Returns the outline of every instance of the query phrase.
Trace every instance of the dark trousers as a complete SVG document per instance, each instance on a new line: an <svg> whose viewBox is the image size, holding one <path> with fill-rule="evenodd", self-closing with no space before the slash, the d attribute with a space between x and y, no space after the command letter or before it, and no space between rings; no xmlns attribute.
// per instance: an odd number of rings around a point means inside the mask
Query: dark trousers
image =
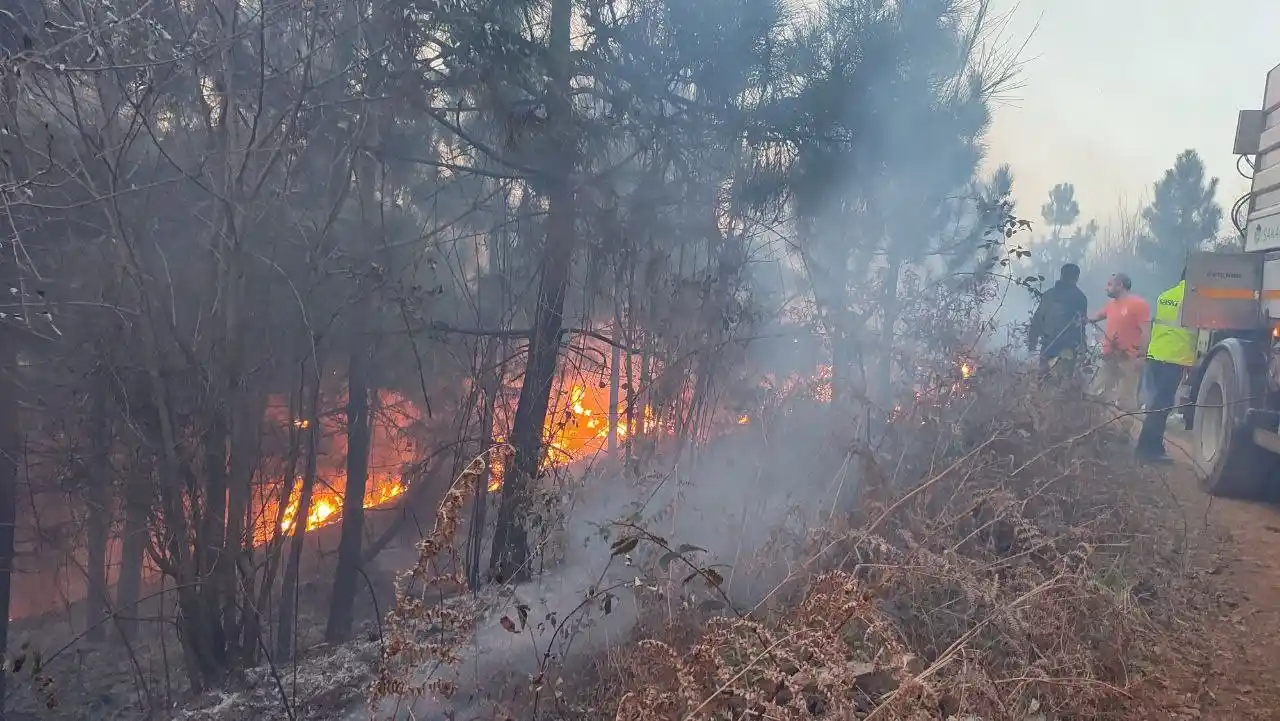
<svg viewBox="0 0 1280 721"><path fill-rule="evenodd" d="M1076 348L1068 346L1057 346L1049 345L1041 352L1039 360L1039 369L1042 378L1047 379L1054 375L1059 380L1069 379L1073 378L1078 352Z"/></svg>
<svg viewBox="0 0 1280 721"><path fill-rule="evenodd" d="M1148 359L1144 365L1142 383L1145 393L1146 409L1137 445L1138 453L1150 456L1165 455L1164 436L1168 418L1176 401L1176 395L1185 370L1183 366L1166 362Z"/></svg>

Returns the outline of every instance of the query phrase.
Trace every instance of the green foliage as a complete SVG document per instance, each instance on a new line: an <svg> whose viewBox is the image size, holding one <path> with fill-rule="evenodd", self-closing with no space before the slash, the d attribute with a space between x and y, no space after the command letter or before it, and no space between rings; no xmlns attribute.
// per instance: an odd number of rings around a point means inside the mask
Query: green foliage
<svg viewBox="0 0 1280 721"><path fill-rule="evenodd" d="M1049 192L1049 199L1041 208L1042 217L1046 224L1056 229L1072 225L1076 222L1080 215L1080 207L1075 198L1075 189L1072 183L1058 183Z"/></svg>
<svg viewBox="0 0 1280 721"><path fill-rule="evenodd" d="M1083 264L1099 232L1099 224L1093 219L1082 226L1078 226L1063 234L1052 234L1039 243L1033 258L1038 274L1043 275L1050 284L1056 279L1062 266L1067 263Z"/></svg>
<svg viewBox="0 0 1280 721"><path fill-rule="evenodd" d="M109 390L69 374L56 380L80 393L113 392L137 436L120 438L121 454L143 458L163 504L150 515L157 537L186 538L230 554L250 553L249 539L204 535L247 513L209 505L232 475L246 505L251 474L222 464L222 447L252 446L265 397L287 396L300 417L299 400L323 384L322 407L338 392L350 358L372 356L374 384L402 391L425 408L423 437L431 446L473 448L507 421L489 377L519 377L541 273L554 262L569 268L565 326L619 320L655 367L698 355L647 392L652 403L710 393L743 343L730 343L761 307L750 272L763 244L793 229L811 272L809 290L855 334L850 317L894 330L913 268L949 272L1024 256L997 246L1026 225L1013 219L1009 166L979 179L991 97L1001 85L973 55L985 28L967 0L825 0L812 14L797 16L780 0L573 1L570 109L552 113L561 63L547 36L548 3L541 0L444 0L428 4L285 3L260 14L243 4L153 4L130 1L119 7L90 2L109 22L85 21L82 10L48 2L39 70L22 74L25 110L10 144L39 181L7 208L15 235L50 239L33 245L34 264L59 281L62 330L78 344L42 351L46 367L98 364ZM183 616L178 626L193 638L210 628L209 646L191 657L218 660L188 670L193 689L220 683L229 668L254 659L261 624L228 624L244 638L223 638L221 613ZM253 608L242 587L180 544L157 553L194 609ZM681 545L660 550L663 563L689 565L688 578L719 587L720 572L687 558L701 549ZM567 175L574 189L571 225L548 228L548 195ZM274 594L276 567L258 565L248 586ZM574 229L566 257L551 257L548 235ZM664 541L639 535L618 540L618 555ZM128 113L116 108L118 68L128 68ZM80 413L69 404L50 415Z"/></svg>
<svg viewBox="0 0 1280 721"><path fill-rule="evenodd" d="M1049 192L1047 201L1041 206L1041 217L1052 230L1036 242L1031 258L1032 275L1044 286L1052 285L1059 276L1062 265L1069 263L1083 264L1099 232L1099 227L1096 221L1091 220L1083 225L1076 225L1081 215L1081 208L1075 197L1075 187L1071 182L1057 183Z"/></svg>
<svg viewBox="0 0 1280 721"><path fill-rule="evenodd" d="M851 288L875 279L876 257L887 257L893 267L942 256L949 267L981 257L986 250L981 233L973 233L985 196L1006 197L1003 193L988 194L974 179L984 151L982 140L990 120L988 100L999 84L971 69L972 32L961 4L949 1L887 5L859 0L829 0L822 4L796 44L796 73L803 82L794 103L801 121L786 185L800 229L797 247L808 265L816 291L828 307L840 307ZM1011 187L1011 175L999 181Z"/></svg>
<svg viewBox="0 0 1280 721"><path fill-rule="evenodd" d="M1153 187L1153 201L1141 214L1147 228L1147 236L1137 244L1137 253L1153 273L1155 282L1162 284L1176 281L1188 253L1201 248L1217 236L1224 212L1215 199L1218 178L1207 178L1204 163L1196 151L1187 149L1178 155L1174 164Z"/></svg>

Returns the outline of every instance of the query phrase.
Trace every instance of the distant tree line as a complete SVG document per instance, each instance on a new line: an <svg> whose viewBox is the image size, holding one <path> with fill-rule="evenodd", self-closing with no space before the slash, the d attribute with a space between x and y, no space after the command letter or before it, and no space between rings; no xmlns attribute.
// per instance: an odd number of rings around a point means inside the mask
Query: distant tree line
<svg viewBox="0 0 1280 721"><path fill-rule="evenodd" d="M1153 296L1177 281L1189 252L1241 247L1237 232L1223 233L1224 212L1216 197L1220 179L1208 176L1203 160L1195 150L1189 149L1179 153L1172 164L1152 186L1149 201L1135 210L1120 202L1110 221L1103 225L1093 218L1084 223L1074 184L1065 181L1053 186L1040 210L1045 229L1034 241L1029 266L1045 287L1053 283L1062 264L1072 262L1083 266L1082 285L1100 290L1108 274L1123 271L1133 278L1136 291Z"/></svg>

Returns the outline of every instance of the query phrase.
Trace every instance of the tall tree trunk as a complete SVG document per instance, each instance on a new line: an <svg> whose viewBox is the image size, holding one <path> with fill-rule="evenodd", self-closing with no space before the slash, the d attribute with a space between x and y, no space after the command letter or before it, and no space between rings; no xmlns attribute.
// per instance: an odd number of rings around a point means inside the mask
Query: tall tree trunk
<svg viewBox="0 0 1280 721"><path fill-rule="evenodd" d="M559 151L549 174L548 209L539 291L523 382L513 423L512 438L516 458L504 481L490 565L493 574L499 581L528 576L529 544L523 517L531 499L531 484L538 475L541 456L542 434L558 360L565 299L576 245L576 216L571 176L577 164L572 149L577 147L569 96L572 0L553 0L550 15L550 59L548 93L548 123L551 146Z"/></svg>
<svg viewBox="0 0 1280 721"><path fill-rule="evenodd" d="M609 400L607 448L610 458L615 461L617 452L619 423L620 379L621 349L615 344L611 349L609 384ZM621 342L620 326L616 321L611 335L615 343Z"/></svg>
<svg viewBox="0 0 1280 721"><path fill-rule="evenodd" d="M307 453L303 480L288 546L289 551L283 576L275 642L276 662L281 663L292 659L295 637L295 619L300 567L316 478L320 420L319 416L321 372L318 367L311 396L310 409L304 416L307 420Z"/></svg>
<svg viewBox="0 0 1280 721"><path fill-rule="evenodd" d="M228 500L226 512L227 523L223 555L220 564L213 569L219 576L218 583L221 588L223 625L229 658L239 658L243 650L239 647L241 631L239 567L251 545L250 500L262 411L261 404L256 402L257 396L244 392L244 388L233 388L231 403L233 420L228 457ZM246 588L245 600L252 599L252 589Z"/></svg>
<svg viewBox="0 0 1280 721"><path fill-rule="evenodd" d="M892 407L893 391L893 375L896 325L901 315L901 303L899 297L899 287L902 262L890 252L885 270L886 275L881 303L882 310L882 322L879 361L877 365L877 379L875 385L873 399L882 409Z"/></svg>
<svg viewBox="0 0 1280 721"><path fill-rule="evenodd" d="M467 570L469 587L474 592L479 590L481 581L482 553L488 502L488 487L492 477L492 454L487 463L488 473L481 474L475 481L477 485L473 498L471 523L469 533ZM496 338L488 338L483 341L486 348L482 370L483 386L483 403L480 432L483 451L492 453L494 414L497 395L502 385L502 374L497 362L498 348L503 343Z"/></svg>
<svg viewBox="0 0 1280 721"><path fill-rule="evenodd" d="M639 433L643 430L637 422L637 413L643 420L643 406L637 412L637 403L640 398L634 372L636 354L628 350L625 363L625 387L627 394L626 413L628 432L623 445L623 468L629 467L634 455L635 441ZM635 290L635 258L633 254L628 254L626 262L627 279L626 284L626 320L627 336L631 346L638 345L639 335L637 331L636 310L638 302Z"/></svg>
<svg viewBox="0 0 1280 721"><path fill-rule="evenodd" d="M236 569L240 539L228 534L228 496L230 484L229 455L233 443L241 387L240 368L240 314L246 291L243 270L243 250L237 221L238 175L244 150L239 140L239 110L235 68L239 26L239 4L234 0L220 0L218 15L222 24L221 93L223 102L218 119L222 177L215 263L221 325L221 341L211 353L209 368L208 431L205 441L206 471L203 514L197 527L196 577L197 601L203 617L211 660L220 670L227 667L232 654L228 642L227 610L234 607L237 598Z"/></svg>
<svg viewBox="0 0 1280 721"><path fill-rule="evenodd" d="M143 469L135 467L125 481L124 498L124 521L121 539L121 565L116 591L117 626L124 637L131 640L136 637L141 593L143 556L148 539L147 525L150 502L149 485L151 481L151 468Z"/></svg>
<svg viewBox="0 0 1280 721"><path fill-rule="evenodd" d="M295 419L306 414L306 387L304 362L302 378L298 392L296 405L290 400L289 446L287 453L287 462L271 527L272 535L265 553L265 567L258 582L257 600L251 607L245 609L242 622L243 638L241 645L245 667L257 666L262 647L263 616L268 610L285 539L281 531L281 526L297 480L297 469L301 452L302 434Z"/></svg>
<svg viewBox="0 0 1280 721"><path fill-rule="evenodd" d="M343 494L341 533L338 550L338 556L325 635L326 641L334 644L350 639L354 618L354 604L361 561L364 523L364 504L368 476L371 427L369 409L369 387L367 373L367 348L361 343L354 343L352 349L349 366L347 417L348 446L346 464L346 482ZM369 299L359 299L362 309L361 314L367 320Z"/></svg>
<svg viewBox="0 0 1280 721"><path fill-rule="evenodd" d="M354 606L363 554L364 506L367 489L371 438L369 360L370 348L363 342L353 339L348 370L348 446L340 541L325 637L332 644L350 638L354 621ZM354 255L364 266L356 268L354 329L361 332L374 322L375 301L372 284L363 282L385 231L381 201L375 193L379 169L369 153L361 151L355 163L359 213L365 232L367 248L358 248ZM382 13L362 0L352 0L344 12L352 21L368 15L369 21L361 24L361 35L366 48L380 47ZM361 146L374 147L380 143L379 115L374 104L364 102L357 138ZM375 62L365 66L364 93L377 93L383 85L385 73L381 64Z"/></svg>
<svg viewBox="0 0 1280 721"><path fill-rule="evenodd" d="M13 327L14 319L10 317L0 321L0 652L7 657L14 551L17 495L19 479L18 460L21 456L23 441L20 422L19 385L16 378L19 368L19 329ZM0 171L0 181L17 186L31 178L27 164L28 152L17 142L21 134L18 110L19 99L16 74L6 72L0 80L0 102L4 108L3 126L8 130L0 140L0 148L6 159ZM19 256L15 245L20 240L6 233L4 242L0 244L0 256L6 260L1 263L0 285L5 288L22 288L22 273L16 262ZM6 719L7 672L0 672L0 721ZM16 26L14 15L9 14L2 29L22 32ZM3 215L13 225L7 206ZM24 321L30 324L30 315L23 312ZM19 300L25 302L25 297L20 291Z"/></svg>
<svg viewBox="0 0 1280 721"><path fill-rule="evenodd" d="M0 328L0 652L7 652L10 604L14 551L17 491L19 480L19 460L22 450L22 440L19 416L18 386L15 376L18 370L17 355L17 342L13 329ZM0 721L5 718L4 707L7 673L0 673Z"/></svg>
<svg viewBox="0 0 1280 721"><path fill-rule="evenodd" d="M653 385L655 381L652 372L653 351L654 343L651 341L643 347L639 362L638 377L639 392L634 396L637 400L636 411L636 430L633 437L637 441L633 446L633 460L651 461L653 447L648 420L649 413L656 415L667 410L655 398ZM637 463L637 469L642 464Z"/></svg>
<svg viewBox="0 0 1280 721"><path fill-rule="evenodd" d="M107 416L106 392L100 389L92 396L89 421L92 437L92 461L88 470L87 485L87 525L86 542L88 553L86 572L87 600L85 607L86 638L97 643L105 640L106 626L103 622L109 612L106 564L106 558L111 520L111 492L112 475L110 450L111 429Z"/></svg>
<svg viewBox="0 0 1280 721"><path fill-rule="evenodd" d="M325 627L325 639L334 644L350 638L355 615L357 580L364 554L365 522L365 494L369 480L370 419L369 414L369 349L364 342L353 341L347 373L347 484L342 495L342 536L338 541L338 567L334 570L333 589L329 604L329 620ZM374 321L374 286L363 281L385 234L382 202L375 192L380 170L369 152L361 152L355 162L358 199L361 223L366 230L363 241L368 246L357 248L353 255L363 265L356 269L355 329L360 333ZM362 0L352 0L343 13L354 25L358 18L370 18L360 24L361 39L366 47L380 47L383 42L383 14L378 5ZM380 119L376 105L366 101L361 107L362 116L356 139L361 146L374 147L381 143ZM385 78L384 66L375 62L365 66L364 93L379 93Z"/></svg>
<svg viewBox="0 0 1280 721"><path fill-rule="evenodd" d="M208 638L208 653L212 654L211 661L225 662L226 648L224 630L222 623L221 582L227 519L227 456L230 433L226 406L223 397L213 399L214 405L208 412L210 426L205 442L206 469L203 511L196 526L197 530L195 564L195 588L197 592L195 600L199 605L201 615L209 618L203 622ZM212 389L213 393L220 394L218 389ZM193 502L193 510L200 506Z"/></svg>

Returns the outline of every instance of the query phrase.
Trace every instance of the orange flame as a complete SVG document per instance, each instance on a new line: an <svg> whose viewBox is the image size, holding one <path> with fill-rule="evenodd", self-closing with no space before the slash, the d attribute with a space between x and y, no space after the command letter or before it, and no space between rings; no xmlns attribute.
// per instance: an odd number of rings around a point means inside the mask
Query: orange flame
<svg viewBox="0 0 1280 721"><path fill-rule="evenodd" d="M363 508L383 506L403 494L407 488L402 472L404 468L415 460L415 446L407 431L421 416L413 403L394 391L378 390L376 402L371 410L369 464ZM347 432L339 426L343 412L322 415L319 420L321 445L317 457L317 475L305 528L312 530L340 520L346 483ZM264 488L258 500L254 521L253 541L259 545L276 536L275 519L280 516L279 532L286 535L293 533L299 511L302 480L299 476L293 483L289 503L279 513L280 493L279 486ZM273 397L265 414L268 425L282 432L290 425L299 430L309 429L312 421L308 419L287 420L287 403L281 397ZM338 399L339 410L346 405L344 397Z"/></svg>
<svg viewBox="0 0 1280 721"><path fill-rule="evenodd" d="M570 382L568 394L562 394L555 412L549 413L543 429L543 443L546 455L545 465L552 468L562 467L607 451L610 426L608 385L587 380L581 375ZM496 452L490 460L491 478L487 488L491 492L500 491L509 453ZM619 402L616 412L616 439L620 442L633 434L626 418L626 403ZM639 424L647 433L657 426L651 407L646 407ZM495 435L495 443L505 443L504 437Z"/></svg>

